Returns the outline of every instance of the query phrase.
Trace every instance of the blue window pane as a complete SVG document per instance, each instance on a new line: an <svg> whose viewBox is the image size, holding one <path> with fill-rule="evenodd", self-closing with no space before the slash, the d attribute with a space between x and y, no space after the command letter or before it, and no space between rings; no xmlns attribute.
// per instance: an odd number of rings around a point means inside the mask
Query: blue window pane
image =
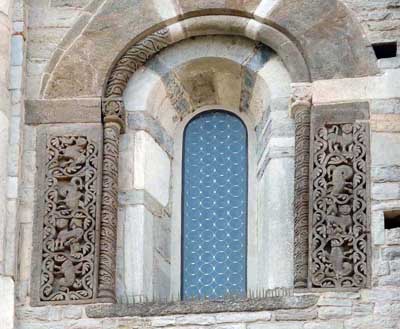
<svg viewBox="0 0 400 329"><path fill-rule="evenodd" d="M245 295L246 291L247 212L247 161L247 131L241 120L236 116L224 111L210 111L198 115L187 125L184 136L183 173L183 234L182 245L183 255L182 290L184 299L196 297L213 299L230 295Z"/></svg>

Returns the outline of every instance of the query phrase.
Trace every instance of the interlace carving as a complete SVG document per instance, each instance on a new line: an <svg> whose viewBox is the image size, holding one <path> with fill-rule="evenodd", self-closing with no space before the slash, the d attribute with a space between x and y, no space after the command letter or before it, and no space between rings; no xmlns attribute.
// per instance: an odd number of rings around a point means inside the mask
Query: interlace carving
<svg viewBox="0 0 400 329"><path fill-rule="evenodd" d="M49 137L47 148L48 159L46 165L45 213L42 232L42 264L40 278L40 301L72 301L93 299L94 295L93 283L95 270L96 214L97 166L98 146L83 136Z"/></svg>
<svg viewBox="0 0 400 329"><path fill-rule="evenodd" d="M311 241L311 279L312 287L333 288L354 288L365 287L368 282L368 262L369 224L367 210L367 168L368 140L367 125L362 123L343 123L341 124L328 124L316 128L314 139L313 163L312 228L310 233Z"/></svg>

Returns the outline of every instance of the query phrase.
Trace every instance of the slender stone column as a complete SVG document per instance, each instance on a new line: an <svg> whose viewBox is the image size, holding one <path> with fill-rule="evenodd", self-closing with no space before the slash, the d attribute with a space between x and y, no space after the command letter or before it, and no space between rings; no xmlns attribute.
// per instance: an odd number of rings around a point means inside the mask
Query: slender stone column
<svg viewBox="0 0 400 329"><path fill-rule="evenodd" d="M292 91L290 108L291 114L295 120L295 178L294 233L294 284L295 288L306 288L308 280L308 251L309 235L308 231L309 219L309 186L310 146L310 118L312 102L312 93L311 84L305 83L292 84Z"/></svg>
<svg viewBox="0 0 400 329"><path fill-rule="evenodd" d="M103 102L103 119L104 123L103 132L103 171L102 194L102 203L100 229L100 237L98 291L98 298L105 301L115 302L115 283L116 261L117 220L118 210L118 175L119 141L120 135L124 129L124 105L122 99L108 99Z"/></svg>

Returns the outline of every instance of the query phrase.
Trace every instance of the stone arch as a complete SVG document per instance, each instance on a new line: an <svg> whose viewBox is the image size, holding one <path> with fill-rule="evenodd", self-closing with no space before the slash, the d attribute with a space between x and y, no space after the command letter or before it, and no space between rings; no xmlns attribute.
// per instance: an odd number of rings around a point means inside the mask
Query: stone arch
<svg viewBox="0 0 400 329"><path fill-rule="evenodd" d="M104 39L99 39L95 32L101 27L103 17L99 17L100 23L94 19L48 75L49 80L44 82L43 97L51 99L96 96L102 95L103 133L103 160L101 214L100 223L98 283L97 300L102 301L115 301L116 229L118 202L118 171L119 139L125 128L125 111L122 95L132 74L159 51L182 40L192 37L206 35L226 35L243 36L263 43L272 48L281 58L290 74L292 81L301 83L336 77L352 77L376 73L376 68L369 50L358 26L354 22L344 6L339 1L321 0L311 3L307 1L298 1L294 7L291 1L281 0L275 4L263 19L249 17L245 14L238 16L238 10L207 10L206 16L189 17L206 13L204 9L193 10L192 14L181 15L166 20L167 24L148 26L142 22L138 24L141 30L133 33L135 44L127 46L115 62L113 55L103 55L108 41L117 50L126 46L114 40L115 31ZM302 177L295 177L301 187L299 191L305 200L309 190L304 189L304 181L308 181L307 167L309 163L309 111L312 104L308 89L305 93L301 88L300 94L294 94L292 109L295 113L298 137L303 142L296 151L296 173L302 169ZM307 260L300 265L304 282L307 265ZM303 247L299 252L302 259L308 259ZM322 25L328 22L334 23L334 30ZM305 22L302 21L304 13L310 13ZM301 214L300 218L307 219L307 214ZM307 206L303 204L299 206L304 210ZM332 51L327 57L325 51ZM122 26L130 22L124 20ZM307 241L302 241L302 245L307 245ZM334 47L329 43L335 40ZM100 46L104 50L98 52Z"/></svg>
<svg viewBox="0 0 400 329"><path fill-rule="evenodd" d="M251 130L252 166L251 170L252 186L257 186L257 174L265 170L268 156L260 150L267 149L268 141L261 137L268 135L266 125L271 124L276 131L277 125L286 125L292 139L294 134L293 124L287 113L288 102L290 93L290 76L281 60L271 49L242 37L229 37L221 35L188 39L164 49L150 59L130 78L122 98L126 109L127 121L126 135L122 138L124 147L120 155L122 163L128 163L137 158L131 148L127 148L127 141L134 141L136 134L142 138L143 131L159 145L171 159L172 166L170 199L172 203L168 222L173 226L170 230L176 233L171 236L171 240L179 239L179 208L180 144L182 129L189 118L203 109L223 108L247 118L248 126ZM124 271L117 271L117 277L124 282L117 281L117 300L131 300L134 289L142 289L133 286L125 276L126 272L132 273L136 262L130 259L136 257L136 252L134 257L129 257L124 265L117 264L117 269L124 268ZM221 93L202 92L203 98L192 99L197 95L190 83L197 74L205 71L214 72L212 87L213 91L229 90L231 97L220 97ZM133 193L132 185L124 182L134 182L132 171L127 165L121 165L120 170L120 193L125 194ZM281 261L279 270L275 265L276 273L280 272L280 284L276 281L275 286L290 286L292 281L292 271L288 271L289 277L283 275L283 270L292 267L291 252L285 250L287 263ZM174 297L179 294L179 284L175 278L180 271L177 267L180 263L175 246L172 251L171 272L175 274L171 281L171 290ZM289 216L274 221L277 230L290 227L294 224L285 220L292 220L292 202L287 202ZM128 240L127 247L123 241L118 250L125 250L117 257L118 261L125 255L133 255L126 248L130 249ZM249 232L249 236L257 236L256 214L251 214L254 232ZM254 188L251 193L252 210L257 208L257 195ZM249 289L255 290L257 284L253 277L260 274L252 267L252 284ZM118 238L120 242L126 236L131 238L136 234L133 230ZM189 106L183 109L176 106L187 100ZM249 86L244 85L244 78L252 80ZM276 160L272 154L273 161L291 162L291 159ZM266 282L268 275L264 275L265 287L274 282ZM252 251L256 249L255 238L250 242L254 245ZM122 225L130 225L126 217ZM149 203L149 210L154 211L153 205ZM142 275L147 280L152 274ZM159 225L159 221L155 220L152 225ZM158 213L154 212L154 218L159 218ZM173 98L168 91L171 86ZM251 264L257 263L254 256ZM146 282L143 286L149 287L150 283ZM178 246L173 240L171 245ZM168 171L161 176L168 176ZM278 252L271 260L278 257ZM141 169L147 165L139 165ZM274 234L279 237L284 234ZM142 241L139 235L137 240ZM259 153L254 152L259 148ZM265 243L264 250L268 247ZM141 273L141 268L136 270ZM146 293L151 289L145 289ZM259 133L255 132L256 127Z"/></svg>
<svg viewBox="0 0 400 329"><path fill-rule="evenodd" d="M237 1L216 1L211 4L177 1L177 5L172 5L169 1L152 4L122 3L116 6L107 0L88 21L86 16L81 19L87 23L77 22L78 36L68 36L59 52L55 54L43 78L41 98L60 98L98 96L102 95L102 89L115 60L115 53L123 54L133 43L137 43L159 30L161 26L175 26L182 30L191 18L197 18L199 28L205 29L210 26L205 17L211 15L218 15L218 19L223 24L224 16L229 16L231 22L226 23L226 31L236 32L243 30L255 32L253 26L258 24L272 28L287 36L304 57L310 72L311 80L352 77L370 75L378 73L372 50L364 36L359 25L342 2L337 0L297 1L295 5L287 0L267 1L254 0L245 5L238 5ZM132 11L144 19L132 21ZM166 14L160 14L156 6L166 9ZM287 56L292 55L285 44ZM115 15L110 16L111 7ZM84 30L78 30L83 24ZM270 44L275 39L269 38ZM116 33L120 38L114 38ZM107 48L115 50L110 52Z"/></svg>

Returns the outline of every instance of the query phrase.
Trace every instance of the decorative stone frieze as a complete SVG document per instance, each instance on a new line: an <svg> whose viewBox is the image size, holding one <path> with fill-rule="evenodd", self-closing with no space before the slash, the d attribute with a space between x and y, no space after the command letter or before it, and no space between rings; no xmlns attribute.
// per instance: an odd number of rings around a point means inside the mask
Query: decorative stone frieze
<svg viewBox="0 0 400 329"><path fill-rule="evenodd" d="M312 101L312 91L311 84L306 83L292 84L292 91L290 109L291 114L295 120L295 193L294 236L294 286L297 288L303 288L307 287L308 273L308 228L309 206L309 173L310 151L310 120Z"/></svg>
<svg viewBox="0 0 400 329"><path fill-rule="evenodd" d="M369 130L368 123L363 120L368 120L368 104L353 104L327 107L313 110L312 125L312 160L311 164L312 176L310 185L312 190L310 213L310 271L309 275L310 287L339 289L346 288L360 288L368 286L370 278L369 261L370 250L369 197Z"/></svg>
<svg viewBox="0 0 400 329"><path fill-rule="evenodd" d="M60 303L90 302L96 298L96 283L98 260L97 242L98 243L99 194L101 166L100 125L87 125L80 128L51 127L41 132L38 143L41 151L39 158L40 163L39 194L44 197L39 198L38 221L35 234L36 242L32 293L33 303L38 304L49 302Z"/></svg>

